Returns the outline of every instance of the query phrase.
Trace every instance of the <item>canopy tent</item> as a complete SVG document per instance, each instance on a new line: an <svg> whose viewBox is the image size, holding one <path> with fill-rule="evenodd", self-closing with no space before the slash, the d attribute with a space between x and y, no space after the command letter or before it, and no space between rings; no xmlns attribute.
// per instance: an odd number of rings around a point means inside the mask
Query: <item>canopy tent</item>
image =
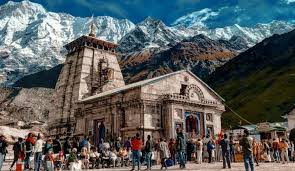
<svg viewBox="0 0 295 171"><path fill-rule="evenodd" d="M273 132L271 131L283 132L287 130L287 122L277 122L273 123L263 122L265 123L260 123L256 125L248 125L238 126L237 129L247 129L251 135L255 135L260 133Z"/></svg>

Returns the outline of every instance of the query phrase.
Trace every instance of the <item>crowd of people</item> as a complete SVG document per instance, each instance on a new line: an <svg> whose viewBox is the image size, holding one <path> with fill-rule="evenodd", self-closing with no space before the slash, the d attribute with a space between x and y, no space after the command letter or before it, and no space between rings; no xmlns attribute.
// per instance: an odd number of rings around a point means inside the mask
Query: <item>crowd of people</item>
<svg viewBox="0 0 295 171"><path fill-rule="evenodd" d="M84 136L81 140L77 137L66 137L62 141L58 135L54 139L49 137L45 140L39 135L36 136L31 133L24 139L20 138L13 144L13 160L10 166L10 171L14 167L16 162L20 160L24 162L24 168L27 170L33 170L38 171L42 168L49 171L66 169L75 170L114 167L122 167L132 165L132 170L139 169L145 166L148 171L152 169L153 165L160 164L161 169L166 169L170 166L178 164L181 169L185 169L188 161L200 164L204 162L212 163L216 162L223 161L223 168L231 168L231 162L237 162L237 154L242 154L246 171L250 170L254 171L254 161L258 167L260 162L279 162L286 163L291 159L294 161L293 151L294 147L291 143L284 139L278 140L278 139L258 141L254 138L250 137L246 129L243 137L235 139L231 136L224 134L216 138L208 136L201 138L191 137L187 139L182 131L177 131L177 136L175 139L165 140L164 138L154 139L148 134L146 142L143 142L138 133L133 137L123 140L119 137L107 140L101 139L98 145L94 145L88 137ZM1 135L0 144L0 171L3 163L3 157L7 150L8 143L5 141L5 137Z"/></svg>

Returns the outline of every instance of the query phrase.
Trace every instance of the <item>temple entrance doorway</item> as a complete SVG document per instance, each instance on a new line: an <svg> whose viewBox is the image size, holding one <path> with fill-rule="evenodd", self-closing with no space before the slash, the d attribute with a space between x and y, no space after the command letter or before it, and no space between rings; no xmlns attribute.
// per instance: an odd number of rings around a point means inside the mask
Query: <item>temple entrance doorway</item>
<svg viewBox="0 0 295 171"><path fill-rule="evenodd" d="M189 138L190 137L198 137L202 138L203 134L204 134L204 130L203 125L204 127L203 117L203 113L199 112L191 111L185 111L185 130Z"/></svg>
<svg viewBox="0 0 295 171"><path fill-rule="evenodd" d="M105 131L106 129L104 123L104 119L97 119L99 120L94 120L94 125L93 123L94 128L93 131L94 129L93 141L95 145L99 145L97 144L101 143L102 139L105 140Z"/></svg>

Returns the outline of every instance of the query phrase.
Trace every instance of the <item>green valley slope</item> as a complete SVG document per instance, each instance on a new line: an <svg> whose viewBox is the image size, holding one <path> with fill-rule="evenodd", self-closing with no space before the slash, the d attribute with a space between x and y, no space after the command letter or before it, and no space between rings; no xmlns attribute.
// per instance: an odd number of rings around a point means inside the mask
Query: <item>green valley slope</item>
<svg viewBox="0 0 295 171"><path fill-rule="evenodd" d="M267 121L273 122L282 120L281 116L295 103L295 30L282 35L275 35L265 40L234 58L211 74L207 81L226 101L227 104L239 114L250 122L255 123ZM223 126L227 127L236 126L240 121L240 119L227 109L227 112L222 115ZM246 124L244 121L242 124Z"/></svg>

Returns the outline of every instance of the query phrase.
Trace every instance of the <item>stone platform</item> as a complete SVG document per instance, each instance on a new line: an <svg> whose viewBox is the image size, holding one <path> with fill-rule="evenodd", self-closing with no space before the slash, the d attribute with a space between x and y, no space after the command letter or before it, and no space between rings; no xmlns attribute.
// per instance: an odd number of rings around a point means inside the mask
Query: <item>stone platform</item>
<svg viewBox="0 0 295 171"><path fill-rule="evenodd" d="M231 169L222 169L222 164L221 162L217 162L213 164L210 164L206 163L200 164L188 163L185 170L196 171L200 170L201 171L223 171L227 170L236 171L245 171L243 163L233 163ZM259 167L255 167L255 171L295 171L295 163L281 164L283 163L261 163ZM91 169L88 171L113 171L111 170L118 171L127 171L131 170L131 167L124 167L122 168L117 168L97 169ZM8 171L10 162L9 160L9 163L5 162L2 171ZM172 166L174 167L169 167L168 170L171 170L176 171L180 170L178 166ZM160 170L160 166L158 164L157 166L153 166L152 170ZM144 166L142 166L141 170L145 170L147 168Z"/></svg>

